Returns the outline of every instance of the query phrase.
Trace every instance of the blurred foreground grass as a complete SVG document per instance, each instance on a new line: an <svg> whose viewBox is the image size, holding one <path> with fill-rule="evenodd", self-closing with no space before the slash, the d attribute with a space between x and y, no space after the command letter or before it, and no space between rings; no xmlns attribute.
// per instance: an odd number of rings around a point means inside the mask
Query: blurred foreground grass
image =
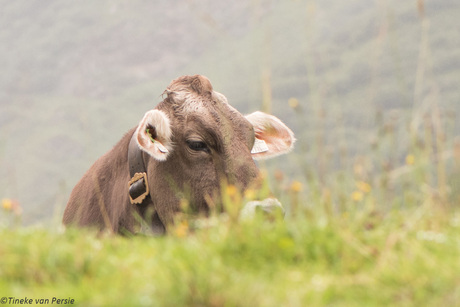
<svg viewBox="0 0 460 307"><path fill-rule="evenodd" d="M155 238L144 236L125 237L102 235L86 230L69 230L62 232L55 229L4 227L0 229L0 296L22 298L73 298L76 305L93 306L342 306L459 306L460 299L460 211L424 204L410 209L395 209L385 212L364 208L340 214L301 212L282 221L269 221L257 219L249 222L237 222L224 218L211 227L192 231L184 221L168 236Z"/></svg>

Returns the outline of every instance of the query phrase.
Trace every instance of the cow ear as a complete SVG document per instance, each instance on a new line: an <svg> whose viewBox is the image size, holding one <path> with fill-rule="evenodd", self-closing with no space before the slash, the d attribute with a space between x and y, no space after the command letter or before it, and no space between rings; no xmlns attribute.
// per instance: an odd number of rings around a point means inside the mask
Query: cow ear
<svg viewBox="0 0 460 307"><path fill-rule="evenodd" d="M169 154L172 150L172 144L171 139L172 133L168 116L163 112L159 110L151 110L146 113L136 129L136 138L139 148L157 160L162 161L166 160Z"/></svg>
<svg viewBox="0 0 460 307"><path fill-rule="evenodd" d="M248 115L246 115L246 119L253 125L255 133L255 142L251 151L252 155L255 160L261 159L265 159L277 156L278 155L284 154L292 150L295 140L293 132L282 122L276 117L259 111Z"/></svg>

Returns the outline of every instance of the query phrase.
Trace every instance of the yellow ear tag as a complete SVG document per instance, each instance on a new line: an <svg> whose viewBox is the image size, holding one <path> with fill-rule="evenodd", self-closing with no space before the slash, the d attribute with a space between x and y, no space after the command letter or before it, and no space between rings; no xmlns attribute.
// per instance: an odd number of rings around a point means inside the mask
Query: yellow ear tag
<svg viewBox="0 0 460 307"><path fill-rule="evenodd" d="M146 131L146 132L149 136L153 144L154 142L155 144L155 140L149 131L151 129L147 128Z"/></svg>

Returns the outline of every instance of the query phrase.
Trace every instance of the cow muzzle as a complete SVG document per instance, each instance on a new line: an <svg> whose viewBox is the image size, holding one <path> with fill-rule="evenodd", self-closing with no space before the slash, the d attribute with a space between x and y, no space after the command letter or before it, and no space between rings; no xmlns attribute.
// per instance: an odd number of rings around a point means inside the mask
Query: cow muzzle
<svg viewBox="0 0 460 307"><path fill-rule="evenodd" d="M268 198L260 201L251 201L245 204L244 208L240 212L240 217L242 220L246 220L254 218L258 214L269 216L275 216L280 215L284 217L285 211L282 205L277 198Z"/></svg>

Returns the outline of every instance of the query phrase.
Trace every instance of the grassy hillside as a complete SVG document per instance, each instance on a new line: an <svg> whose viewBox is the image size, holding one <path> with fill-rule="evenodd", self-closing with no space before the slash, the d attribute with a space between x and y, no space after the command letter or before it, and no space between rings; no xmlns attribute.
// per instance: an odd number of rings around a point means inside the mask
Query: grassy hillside
<svg viewBox="0 0 460 307"><path fill-rule="evenodd" d="M132 237L116 237L84 231L69 230L64 233L55 229L23 228L1 228L0 297L43 299L61 298L74 300L74 305L85 306L343 306L457 306L460 302L460 241L460 212L445 210L427 203L415 209L395 210L385 213L367 208L363 210L353 210L341 215L333 215L326 213L301 212L283 222L278 220L273 222L260 220L244 223L237 223L222 219L212 227L199 230L192 230L193 223L181 222L170 236L158 238L140 236Z"/></svg>

